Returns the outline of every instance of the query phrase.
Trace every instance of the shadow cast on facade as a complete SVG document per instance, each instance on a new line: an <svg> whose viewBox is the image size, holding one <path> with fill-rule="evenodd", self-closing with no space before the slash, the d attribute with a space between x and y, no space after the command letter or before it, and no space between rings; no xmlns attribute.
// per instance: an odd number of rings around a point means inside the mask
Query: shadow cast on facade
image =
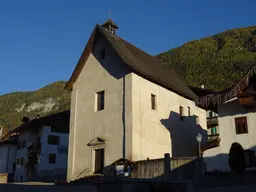
<svg viewBox="0 0 256 192"><path fill-rule="evenodd" d="M203 129L199 124L197 124L196 116L185 116L181 118L180 114L179 114L175 112L171 111L169 117L165 119L160 120L161 122L169 132L170 133L172 153L172 157L180 157L197 156L198 154L198 143L195 137L199 134L198 133L202 134L202 144L206 142L207 142L207 130Z"/></svg>

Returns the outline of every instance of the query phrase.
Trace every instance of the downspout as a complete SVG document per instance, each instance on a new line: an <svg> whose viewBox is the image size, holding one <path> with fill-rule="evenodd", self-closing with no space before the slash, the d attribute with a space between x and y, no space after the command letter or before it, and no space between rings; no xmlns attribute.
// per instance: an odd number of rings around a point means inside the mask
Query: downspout
<svg viewBox="0 0 256 192"><path fill-rule="evenodd" d="M124 76L123 79L123 109L122 114L123 130L123 158L125 158L126 153L125 148L126 150L126 138L125 140L126 136L126 132L125 125L126 127L125 116L125 108L126 110L125 103L125 93L126 89L125 84L125 77L127 76Z"/></svg>

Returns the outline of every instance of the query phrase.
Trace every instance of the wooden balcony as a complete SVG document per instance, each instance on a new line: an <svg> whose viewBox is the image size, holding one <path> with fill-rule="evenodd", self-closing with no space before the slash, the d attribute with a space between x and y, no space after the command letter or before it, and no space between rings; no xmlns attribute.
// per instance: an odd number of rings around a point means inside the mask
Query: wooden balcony
<svg viewBox="0 0 256 192"><path fill-rule="evenodd" d="M218 116L213 116L215 117L207 117L207 128L212 128L210 127L218 126Z"/></svg>
<svg viewBox="0 0 256 192"><path fill-rule="evenodd" d="M203 145L202 147L202 151L205 151L212 148L218 147L220 145L221 139L219 138L219 134L214 134L216 135L208 135L208 142Z"/></svg>
<svg viewBox="0 0 256 192"><path fill-rule="evenodd" d="M239 97L238 96L239 100L240 105L241 105L245 108L255 108L256 106L256 97L254 96L249 96L247 97Z"/></svg>
<svg viewBox="0 0 256 192"><path fill-rule="evenodd" d="M32 143L27 146L27 150L28 156L34 153L34 154L38 154L41 153L41 143Z"/></svg>
<svg viewBox="0 0 256 192"><path fill-rule="evenodd" d="M208 135L208 141L213 141L211 140L219 139L219 134L211 134L213 135Z"/></svg>

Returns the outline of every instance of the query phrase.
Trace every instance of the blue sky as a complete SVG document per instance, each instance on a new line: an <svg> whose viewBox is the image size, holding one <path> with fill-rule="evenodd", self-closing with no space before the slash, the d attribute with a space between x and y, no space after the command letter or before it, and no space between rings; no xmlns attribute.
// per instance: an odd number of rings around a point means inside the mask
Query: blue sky
<svg viewBox="0 0 256 192"><path fill-rule="evenodd" d="M35 90L48 84L60 80L68 80L96 23L102 24L108 17L108 11L111 10L111 17L119 26L118 35L147 52L151 54L156 54L181 45L189 41L198 39L218 33L228 29L251 26L255 24L255 14L256 0L209 0L131 0L127 1L113 0L99 0L95 1L81 0L0 0L0 74L0 94L18 91L28 91Z"/></svg>

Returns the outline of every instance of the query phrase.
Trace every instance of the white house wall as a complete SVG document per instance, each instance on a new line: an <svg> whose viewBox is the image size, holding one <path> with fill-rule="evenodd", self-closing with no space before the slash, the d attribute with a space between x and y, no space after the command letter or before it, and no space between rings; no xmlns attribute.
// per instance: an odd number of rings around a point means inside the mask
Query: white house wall
<svg viewBox="0 0 256 192"><path fill-rule="evenodd" d="M205 139L207 134L206 127L206 111L200 108L196 107L194 102L149 81L133 73L132 76L132 155L133 153L132 160L141 160L159 158L163 157L163 153L169 153L173 156L194 156L197 152L197 145L196 136L198 133L202 133ZM151 94L156 95L156 110L151 109ZM184 109L185 120L180 121L179 108L181 105ZM194 115L199 116L199 125L196 124L196 119ZM190 112L191 116L188 116L188 107L190 107Z"/></svg>
<svg viewBox="0 0 256 192"><path fill-rule="evenodd" d="M49 175L51 171L59 172L57 173L66 175L67 165L67 158L68 154L67 153L63 153L59 154L58 152L58 148L61 147L66 147L68 150L68 133L61 133L51 132L51 128L48 126L44 126L38 133L34 133L30 131L21 132L19 135L19 139L17 139L21 142L26 139L26 147L22 148L17 151L17 158L21 158L24 157L24 165L20 165L16 167L15 176L16 180L20 182L21 176L23 181L28 181L27 174L25 171L25 162L27 162L28 161L27 156L27 146L29 143L36 142L38 137L40 137L41 146L41 150L39 163L35 165L35 169L38 176L40 177ZM48 135L53 135L58 136L60 137L60 141L59 145L50 145L47 143ZM49 164L48 162L48 158L50 153L56 154L56 163L54 164Z"/></svg>
<svg viewBox="0 0 256 192"><path fill-rule="evenodd" d="M1 146L0 144L0 173L6 173L7 159L8 150L6 146L2 144Z"/></svg>
<svg viewBox="0 0 256 192"><path fill-rule="evenodd" d="M25 169L25 162L29 161L28 160L27 155L27 147L25 147L23 148L17 149L17 155L16 159L24 158L24 163L23 165L19 165L16 167L15 174L15 180L20 182L22 177L22 181L26 181L28 179L27 176ZM37 137L36 136L34 137L30 135L32 135L31 132L22 132L19 134L18 141L19 142L23 142L23 140L26 140L26 145L27 145L31 142L35 142ZM36 168L37 170L37 166L36 164Z"/></svg>
<svg viewBox="0 0 256 192"><path fill-rule="evenodd" d="M219 112L219 131L221 142L219 147L205 151L204 155L206 164L209 171L217 170L228 171L230 170L228 162L228 156L230 148L233 142L237 142L241 144L244 149L250 149L255 150L256 144L256 113L246 109L239 105L236 100L226 104L221 105L218 110ZM248 133L246 134L236 134L235 125L235 118L239 117L243 117L245 116L247 117Z"/></svg>
<svg viewBox="0 0 256 192"><path fill-rule="evenodd" d="M8 159L8 173L14 173L13 166L14 168L14 164L16 165L17 148L17 145L13 144L9 144L7 145L8 147L9 152L8 154L9 158Z"/></svg>
<svg viewBox="0 0 256 192"><path fill-rule="evenodd" d="M47 126L44 126L42 130L41 142L42 146L42 150L40 156L39 172L51 171L55 170L57 171L58 170L63 173L64 172L66 172L67 168L67 153L59 153L58 150L59 147L67 148L68 150L68 134L66 133L51 132L51 127ZM60 140L59 141L59 145L52 145L48 144L48 135L59 136ZM56 163L52 164L49 164L48 161L49 155L50 153L55 154L56 154Z"/></svg>
<svg viewBox="0 0 256 192"><path fill-rule="evenodd" d="M18 145L12 144L1 144L0 147L0 173L12 173L14 172L13 167L14 162L16 164L17 146ZM8 169L7 167L8 165Z"/></svg>

